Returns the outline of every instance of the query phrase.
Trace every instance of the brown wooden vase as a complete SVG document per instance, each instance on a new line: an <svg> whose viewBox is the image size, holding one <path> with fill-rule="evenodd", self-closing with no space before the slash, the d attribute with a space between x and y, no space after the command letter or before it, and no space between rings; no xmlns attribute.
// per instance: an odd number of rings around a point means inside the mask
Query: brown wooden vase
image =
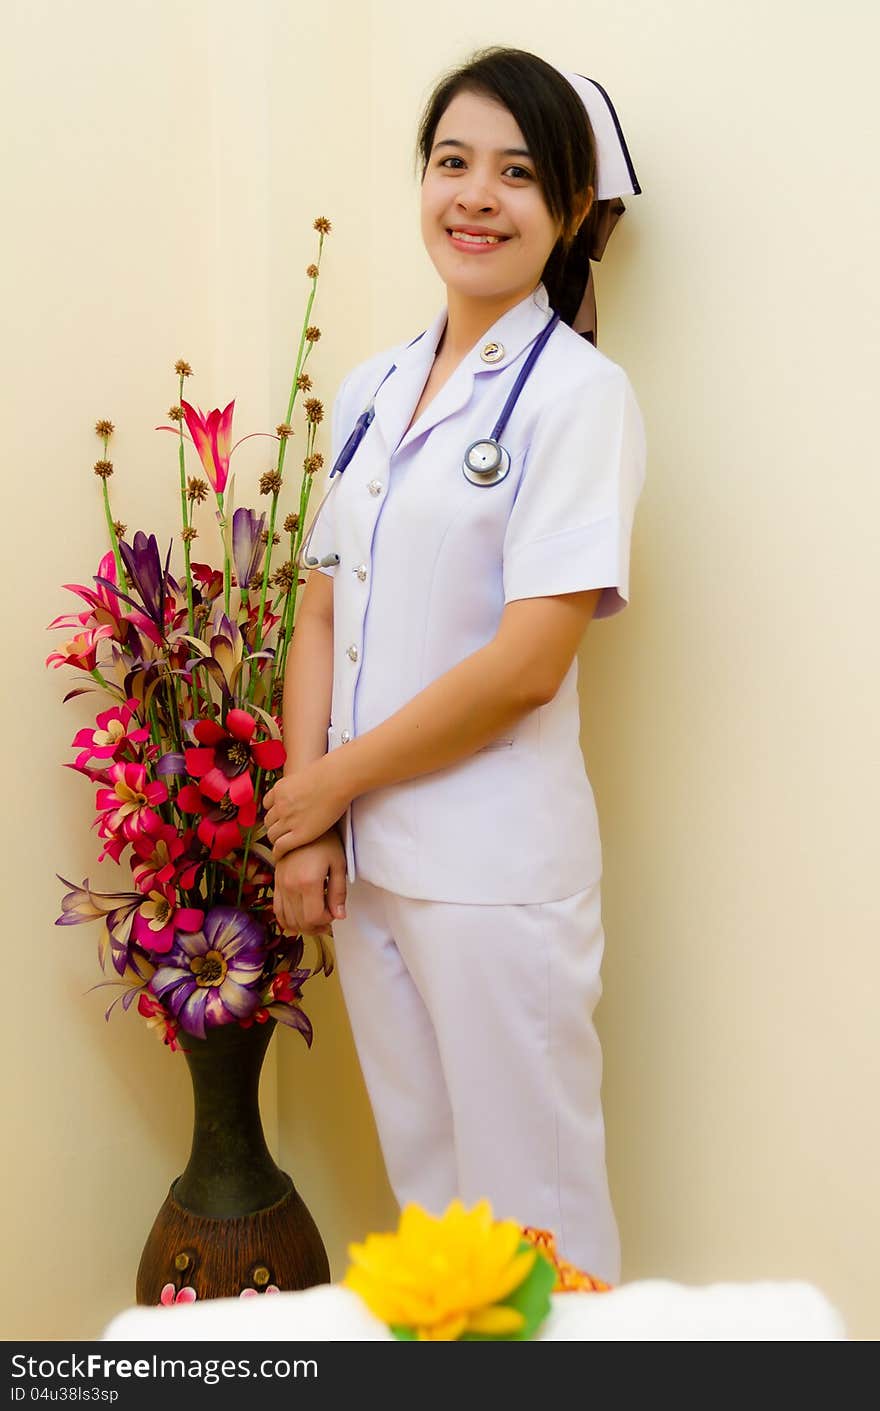
<svg viewBox="0 0 880 1411"><path fill-rule="evenodd" d="M330 1281L329 1264L324 1244L311 1215L289 1176L276 1165L266 1145L258 1104L260 1072L276 1023L273 1019L246 1029L234 1023L210 1029L204 1041L182 1034L194 1095L193 1147L185 1171L173 1182L147 1239L137 1272L136 1295L138 1304L159 1304L164 1289L167 1301L192 1288L198 1300L240 1296L245 1289L260 1293L273 1286L281 1290L297 1290Z"/></svg>

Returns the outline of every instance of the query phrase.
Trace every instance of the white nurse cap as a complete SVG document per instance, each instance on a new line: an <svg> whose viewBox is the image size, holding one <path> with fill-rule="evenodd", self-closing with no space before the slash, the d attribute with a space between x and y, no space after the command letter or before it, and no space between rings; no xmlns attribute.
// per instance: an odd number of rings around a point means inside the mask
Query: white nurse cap
<svg viewBox="0 0 880 1411"><path fill-rule="evenodd" d="M641 190L617 114L606 90L594 80L578 74L558 69L577 92L587 111L595 138L597 153L597 182L596 199L601 201L618 196L640 194Z"/></svg>
<svg viewBox="0 0 880 1411"><path fill-rule="evenodd" d="M578 94L587 112L595 139L597 168L595 201L597 206L593 238L589 252L586 283L581 304L571 327L595 345L597 325L595 294L591 266L591 260L600 260L612 230L625 209L622 196L642 193L616 111L606 90L593 79L562 69L558 69Z"/></svg>

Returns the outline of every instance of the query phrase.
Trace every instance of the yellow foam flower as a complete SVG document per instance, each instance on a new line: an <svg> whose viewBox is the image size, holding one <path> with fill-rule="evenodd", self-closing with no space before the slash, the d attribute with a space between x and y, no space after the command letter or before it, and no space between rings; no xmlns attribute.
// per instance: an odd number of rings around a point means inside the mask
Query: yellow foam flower
<svg viewBox="0 0 880 1411"><path fill-rule="evenodd" d="M415 1330L418 1340L455 1341L467 1332L502 1337L521 1330L525 1321L521 1312L500 1303L526 1280L539 1253L535 1249L519 1252L523 1230L514 1220L495 1221L488 1201L482 1200L469 1211L455 1199L440 1218L432 1216L414 1203L404 1207L396 1233L368 1235L364 1243L349 1246L350 1264L342 1283L359 1294L379 1319L391 1326Z"/></svg>

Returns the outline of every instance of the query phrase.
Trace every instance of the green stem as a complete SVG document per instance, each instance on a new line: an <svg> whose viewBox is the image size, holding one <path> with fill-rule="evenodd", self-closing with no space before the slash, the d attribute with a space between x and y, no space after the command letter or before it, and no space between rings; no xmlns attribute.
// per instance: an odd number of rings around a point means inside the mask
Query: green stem
<svg viewBox="0 0 880 1411"><path fill-rule="evenodd" d="M237 908L241 905L246 867L256 825L252 825L247 831L239 874L239 880L236 904ZM254 783L254 795L259 798L263 772L262 768L258 767Z"/></svg>
<svg viewBox="0 0 880 1411"><path fill-rule="evenodd" d="M174 680L169 672L166 681L166 692L169 703L172 728L175 743L180 753L183 749L181 723Z"/></svg>
<svg viewBox="0 0 880 1411"><path fill-rule="evenodd" d="M220 524L224 558L224 607L227 618L230 612L231 576L231 565L227 542L227 526L224 508L224 498L223 493L217 493L217 501L220 512Z"/></svg>
<svg viewBox="0 0 880 1411"><path fill-rule="evenodd" d="M110 505L108 483L107 478L103 478L102 482L104 507L110 541L115 560L119 586L123 587L124 581L123 568L118 540L112 515ZM104 454L106 460L106 438L104 443L105 449Z"/></svg>
<svg viewBox="0 0 880 1411"><path fill-rule="evenodd" d="M180 480L182 524L184 532L190 528L191 516L188 509L185 467L185 452L183 436L183 420L178 423L179 431L179 444L178 449ZM190 635L195 635L192 578L190 560L190 544L185 532L184 541L185 573L189 631ZM184 380L182 374L179 378L178 404L182 401L183 384Z"/></svg>
<svg viewBox="0 0 880 1411"><path fill-rule="evenodd" d="M255 639L254 651L260 651L262 643L262 630L265 612L274 534L278 500L280 491L275 491L272 497L268 530L268 538L262 577L260 600ZM248 698L252 700L253 690L253 676ZM279 453L279 465L282 459L281 451ZM282 439L282 449L286 442Z"/></svg>
<svg viewBox="0 0 880 1411"><path fill-rule="evenodd" d="M317 286L317 274L311 279L311 286L301 330L285 420L289 426L292 419L299 379L313 345L306 337ZM261 596L255 644L255 650L260 650L262 642L262 631L270 572L272 540L276 518L278 496L277 491L273 498L270 514L269 539L262 577ZM280 442L277 468L279 476L283 475L288 437L282 437ZM320 235L317 265L319 269L324 235Z"/></svg>
<svg viewBox="0 0 880 1411"><path fill-rule="evenodd" d="M277 643L275 666L272 679L272 691L278 677L283 678L290 641L294 625L299 583L295 574L286 606ZM294 549L294 563L297 561L302 542L313 481L313 475L304 475L300 490L299 522ZM310 422L307 445L307 457L312 454L317 432L315 424Z"/></svg>
<svg viewBox="0 0 880 1411"><path fill-rule="evenodd" d="M122 691L116 686L106 680L98 668L95 667L91 669L90 675L96 680L100 686L111 694L119 696L120 700L124 698Z"/></svg>

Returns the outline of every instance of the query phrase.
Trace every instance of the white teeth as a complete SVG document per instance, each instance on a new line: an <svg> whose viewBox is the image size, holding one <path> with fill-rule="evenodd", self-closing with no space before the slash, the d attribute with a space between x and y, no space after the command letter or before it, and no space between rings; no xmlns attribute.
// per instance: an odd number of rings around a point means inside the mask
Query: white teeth
<svg viewBox="0 0 880 1411"><path fill-rule="evenodd" d="M488 243L492 244L501 243L501 237L486 235L476 235L454 230L451 233L454 238L474 243Z"/></svg>

